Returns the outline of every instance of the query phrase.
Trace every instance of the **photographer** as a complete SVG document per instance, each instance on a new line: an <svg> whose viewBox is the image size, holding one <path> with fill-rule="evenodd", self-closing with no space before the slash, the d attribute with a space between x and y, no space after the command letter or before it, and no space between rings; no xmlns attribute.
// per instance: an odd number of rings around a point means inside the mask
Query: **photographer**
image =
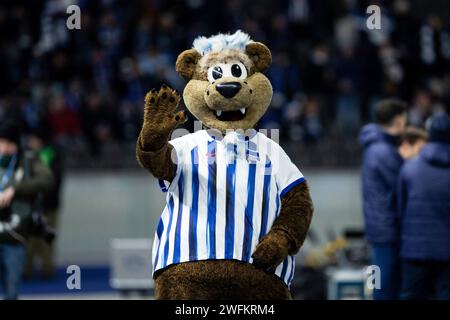
<svg viewBox="0 0 450 320"><path fill-rule="evenodd" d="M52 171L54 182L52 189L46 195L40 195L37 202L36 211L45 221L52 231L58 229L59 212L63 174L63 156L61 147L51 141L51 136L50 131L46 125L42 125L32 130L27 134L27 147L32 150L44 165ZM52 234L45 234L39 232L31 235L27 243L27 257L24 269L24 278L28 279L32 278L36 265L36 259L41 261L40 270L43 278L50 281L54 276L54 243Z"/></svg>
<svg viewBox="0 0 450 320"><path fill-rule="evenodd" d="M51 172L36 159L22 151L20 145L20 129L18 124L12 121L4 121L0 126L0 283L4 284L5 299L17 299L25 256L25 246L27 237L30 230L31 217L34 203L38 194L47 192L52 188L53 180Z"/></svg>

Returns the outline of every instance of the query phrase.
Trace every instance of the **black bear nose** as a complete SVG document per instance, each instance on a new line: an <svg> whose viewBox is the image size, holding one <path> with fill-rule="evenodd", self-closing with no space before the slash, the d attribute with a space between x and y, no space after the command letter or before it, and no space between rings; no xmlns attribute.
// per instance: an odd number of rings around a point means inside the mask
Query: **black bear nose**
<svg viewBox="0 0 450 320"><path fill-rule="evenodd" d="M226 98L231 98L235 96L239 91L241 88L241 84L238 82L228 82L224 83L221 83L216 85L216 88L219 93Z"/></svg>

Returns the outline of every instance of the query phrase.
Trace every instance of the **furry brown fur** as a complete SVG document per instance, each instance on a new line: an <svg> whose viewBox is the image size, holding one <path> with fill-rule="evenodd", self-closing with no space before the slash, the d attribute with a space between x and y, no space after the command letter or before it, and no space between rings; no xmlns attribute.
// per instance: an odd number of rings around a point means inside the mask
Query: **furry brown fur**
<svg viewBox="0 0 450 320"><path fill-rule="evenodd" d="M210 260L206 261L202 261L183 263L169 267L156 277L155 298L166 300L172 299L181 300L192 300L196 299L205 300L253 300L257 299L266 300L284 300L291 299L290 292L284 283L274 275L263 271L257 268L253 265L233 260Z"/></svg>
<svg viewBox="0 0 450 320"><path fill-rule="evenodd" d="M255 42L248 44L246 48L246 53L250 58L252 60L255 67L258 72L263 72L267 70L271 64L272 62L272 57L270 51L264 44L258 42Z"/></svg>
<svg viewBox="0 0 450 320"><path fill-rule="evenodd" d="M240 51L231 49L227 49L219 52L213 52L205 56L199 60L199 72L206 76L207 71L209 67L219 63L226 63L238 61L243 63L245 67L249 70L252 75L255 71L254 64L248 55Z"/></svg>
<svg viewBox="0 0 450 320"><path fill-rule="evenodd" d="M222 131L253 128L266 111L272 98L272 87L269 80L261 73L269 67L272 60L270 51L264 44L257 42L248 43L245 53L236 50L230 49L219 52L212 52L202 57L193 49L187 50L180 54L176 63L177 72L188 81L184 91L183 96L186 106L193 115L209 128L214 128ZM244 80L233 78L225 77L211 83L207 79L207 69L219 62L242 62L248 70L248 77ZM225 98L216 91L217 85L229 81L240 82L242 88L236 96L230 99ZM246 115L244 119L237 121L219 121L214 112L218 110L228 111L237 110L246 107Z"/></svg>
<svg viewBox="0 0 450 320"><path fill-rule="evenodd" d="M239 94L233 100L229 101L217 93L216 86L220 83L230 81L229 79L225 78L212 84L207 81L197 80L193 80L189 81L185 88L183 96L185 104L189 110L196 118L201 120L204 125L209 128L214 128L224 132L227 130L245 129L253 128L266 111L270 103L272 96L272 88L268 79L260 73L256 73L242 82L242 88ZM237 110L242 107L246 107L247 109L245 118L238 121L219 121L214 113L215 110L222 110L226 111Z"/></svg>
<svg viewBox="0 0 450 320"><path fill-rule="evenodd" d="M184 79L188 81L192 79L196 75L198 76L199 72L197 70L199 69L198 64L199 59L200 61L201 55L194 49L186 50L179 55L176 62L176 70Z"/></svg>
<svg viewBox="0 0 450 320"><path fill-rule="evenodd" d="M160 179L171 181L175 175L175 166L172 157L173 148L168 142L173 130L181 123L185 122L186 118L184 112L181 111L176 114L174 112L179 102L180 98L179 94L175 91L164 85L159 91L153 90L147 94L145 99L144 120L143 126L136 146L136 153L139 164L143 167L148 169L154 176Z"/></svg>
<svg viewBox="0 0 450 320"><path fill-rule="evenodd" d="M282 199L280 213L269 232L261 241L253 254L254 265L233 260L212 260L182 263L170 266L155 274L157 299L291 299L290 293L285 284L273 274L274 269L286 256L295 254L303 243L312 218L313 208L308 186L305 181L291 189ZM222 131L253 128L269 106L272 96L272 88L269 81L261 72L267 69L272 61L269 49L261 43L253 42L247 45L245 53L229 50L208 54L203 57L194 49L184 51L178 58L176 64L177 72L188 81L183 94L185 103L190 112L207 127ZM146 95L145 103L144 124L137 142L136 150L138 162L156 177L169 181L173 180L176 168L172 153L173 148L168 141L173 130L186 119L183 112L174 113L180 99L179 94L164 85L159 91L153 90ZM244 64L249 74L245 80L223 77L211 83L207 80L206 69L218 62L237 61ZM217 84L229 81L240 81L241 90L232 98L225 98L216 91ZM215 114L216 110L238 110L244 106L247 110L244 119L235 121L220 121Z"/></svg>
<svg viewBox="0 0 450 320"><path fill-rule="evenodd" d="M303 182L292 189L282 199L282 204L280 214L274 223L269 233L261 240L252 256L254 259L254 264L265 270L273 272L276 266L280 264L287 255L295 255L299 250L304 241L312 219L313 210L313 206L307 183Z"/></svg>

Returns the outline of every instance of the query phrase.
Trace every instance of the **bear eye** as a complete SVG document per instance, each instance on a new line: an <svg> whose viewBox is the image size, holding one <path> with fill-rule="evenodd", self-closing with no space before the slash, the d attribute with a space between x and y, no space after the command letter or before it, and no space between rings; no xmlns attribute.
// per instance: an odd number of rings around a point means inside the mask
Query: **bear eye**
<svg viewBox="0 0 450 320"><path fill-rule="evenodd" d="M223 73L222 68L219 66L217 66L213 68L212 75L215 80L216 80L222 77Z"/></svg>
<svg viewBox="0 0 450 320"><path fill-rule="evenodd" d="M220 67L222 66L215 66L208 69L208 79L211 83L212 82L223 77L223 69Z"/></svg>
<svg viewBox="0 0 450 320"><path fill-rule="evenodd" d="M242 75L242 71L240 66L237 64L233 64L231 68L231 72L234 77L240 77Z"/></svg>
<svg viewBox="0 0 450 320"><path fill-rule="evenodd" d="M237 62L230 65L229 66L231 74L232 77L238 78L243 80L247 78L247 70L245 66L240 62Z"/></svg>

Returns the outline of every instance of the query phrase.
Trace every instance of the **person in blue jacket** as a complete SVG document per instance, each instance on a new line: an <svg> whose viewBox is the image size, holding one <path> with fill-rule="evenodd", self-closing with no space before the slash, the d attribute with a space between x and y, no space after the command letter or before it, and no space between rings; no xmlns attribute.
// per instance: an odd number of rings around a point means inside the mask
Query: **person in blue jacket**
<svg viewBox="0 0 450 320"><path fill-rule="evenodd" d="M359 139L364 150L362 168L362 184L363 206L366 237L372 248L372 263L380 268L380 276L381 288L374 288L374 300L388 300L397 299L400 285L399 276L400 272L398 246L398 223L396 211L396 191L397 179L403 160L398 151L400 135L404 132L407 118L406 111L406 104L396 99L386 99L377 103L375 111L375 123L364 126L361 130Z"/></svg>
<svg viewBox="0 0 450 320"><path fill-rule="evenodd" d="M424 299L431 298L450 300L450 117L445 112L432 116L428 130L430 140L423 148L417 157L405 163L400 172L398 183L398 207L401 229L401 247L402 281L400 299Z"/></svg>

